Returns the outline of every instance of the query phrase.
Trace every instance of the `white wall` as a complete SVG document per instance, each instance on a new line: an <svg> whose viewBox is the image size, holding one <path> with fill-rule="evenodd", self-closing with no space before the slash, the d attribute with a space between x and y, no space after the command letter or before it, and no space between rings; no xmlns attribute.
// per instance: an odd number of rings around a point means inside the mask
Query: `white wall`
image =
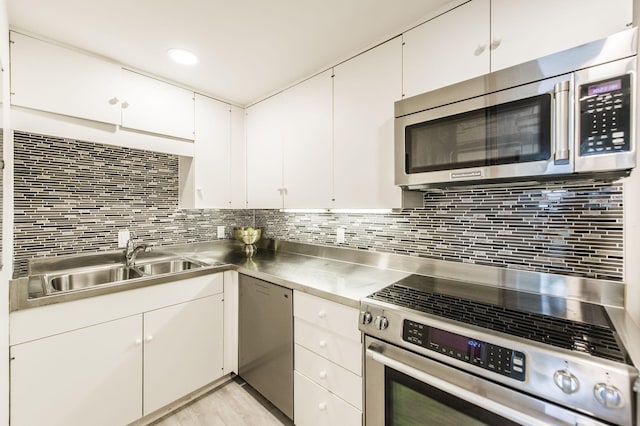
<svg viewBox="0 0 640 426"><path fill-rule="evenodd" d="M9 326L8 300L9 296L9 280L12 274L13 208L13 173L12 158L13 149L12 132L10 131L9 112L10 97L9 92L9 50L7 9L6 0L0 0L0 59L2 63L2 116L3 138L3 155L6 166L2 172L3 195L2 242L2 268L0 272L0 360L4 360L0 364L0 425L8 425L9 421L9 338L8 334Z"/></svg>

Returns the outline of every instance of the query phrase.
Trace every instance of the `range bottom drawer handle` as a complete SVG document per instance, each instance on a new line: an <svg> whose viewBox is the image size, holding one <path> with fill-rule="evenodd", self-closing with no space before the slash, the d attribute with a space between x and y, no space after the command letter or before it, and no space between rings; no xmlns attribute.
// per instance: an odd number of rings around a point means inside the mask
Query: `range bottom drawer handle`
<svg viewBox="0 0 640 426"><path fill-rule="evenodd" d="M369 348L366 351L366 356L375 361L407 375L466 401L525 425L538 426L543 426L548 425L548 423L518 411L510 407L503 405L472 392L454 385L446 381L386 356Z"/></svg>

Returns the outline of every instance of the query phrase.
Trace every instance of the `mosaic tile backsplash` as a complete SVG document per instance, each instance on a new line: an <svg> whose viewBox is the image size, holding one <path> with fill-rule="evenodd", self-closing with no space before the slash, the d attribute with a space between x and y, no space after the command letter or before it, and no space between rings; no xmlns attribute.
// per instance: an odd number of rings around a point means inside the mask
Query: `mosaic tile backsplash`
<svg viewBox="0 0 640 426"><path fill-rule="evenodd" d="M217 225L225 225L230 239L232 226L246 225L253 220L252 212L227 210L178 210L178 156L121 147L15 132L15 174L14 277L26 276L28 258L113 250L117 249L117 230L129 229L134 239L157 245L206 241L215 239Z"/></svg>
<svg viewBox="0 0 640 426"><path fill-rule="evenodd" d="M410 209L395 213L377 215L347 214L296 214L265 210L256 214L257 225L265 227L269 238L329 245L335 245L337 227L345 228L345 243L340 246L435 259L621 281L623 277L623 200L621 183L580 182L552 183L516 187L463 189L450 188L442 191L424 193L424 208Z"/></svg>
<svg viewBox="0 0 640 426"><path fill-rule="evenodd" d="M178 156L79 141L15 132L15 277L26 276L28 259L32 257L114 250L117 244L117 229L130 229L136 239L157 244L175 244L214 240L217 225L226 225L229 239L232 227L254 223L264 228L264 237L312 244L335 245L336 228L346 228L346 241L343 247L494 266L621 281L623 276L623 199L621 183L582 181L499 188L451 189L424 193L424 207L386 214L332 214L286 213L275 210L183 210L178 208Z"/></svg>

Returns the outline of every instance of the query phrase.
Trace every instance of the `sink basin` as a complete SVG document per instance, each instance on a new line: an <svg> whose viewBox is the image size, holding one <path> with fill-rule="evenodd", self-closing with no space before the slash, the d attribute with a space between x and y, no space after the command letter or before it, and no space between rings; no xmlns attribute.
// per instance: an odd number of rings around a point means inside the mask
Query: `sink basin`
<svg viewBox="0 0 640 426"><path fill-rule="evenodd" d="M47 279L52 288L57 291L70 291L98 285L138 278L143 276L141 272L133 268L117 266L117 267L104 268L68 273L47 277Z"/></svg>
<svg viewBox="0 0 640 426"><path fill-rule="evenodd" d="M180 259L172 259L152 262L135 265L145 275L154 275L172 273L203 267L205 265L191 260L179 258Z"/></svg>

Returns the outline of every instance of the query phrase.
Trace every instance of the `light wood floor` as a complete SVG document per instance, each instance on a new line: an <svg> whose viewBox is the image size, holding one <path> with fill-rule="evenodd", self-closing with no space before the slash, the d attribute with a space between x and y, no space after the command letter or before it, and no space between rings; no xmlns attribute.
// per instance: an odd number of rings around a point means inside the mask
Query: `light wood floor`
<svg viewBox="0 0 640 426"><path fill-rule="evenodd" d="M151 426L284 426L293 426L292 422L274 406L238 377L235 378L170 415L162 418L155 422Z"/></svg>

